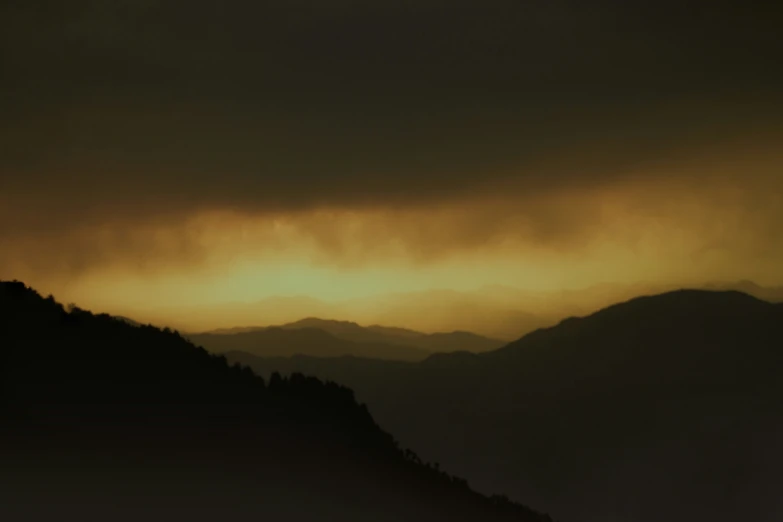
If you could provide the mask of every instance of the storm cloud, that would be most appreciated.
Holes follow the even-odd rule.
[[[649,232],[654,224],[688,229],[689,238],[709,236],[693,252],[717,246],[775,258],[783,251],[774,226],[779,218],[783,108],[779,8],[748,3],[630,2],[395,1],[269,2],[26,0],[0,4],[0,245],[0,269],[77,272],[112,263],[143,267],[151,255],[160,263],[205,263],[217,246],[232,251],[224,237],[272,250],[299,237],[318,250],[315,259],[336,259],[354,265],[390,254],[392,242],[420,261],[450,255],[456,250],[498,247],[507,237],[533,248],[569,249],[621,228],[607,226],[621,217]],[[224,230],[214,231],[214,215],[223,215]]]

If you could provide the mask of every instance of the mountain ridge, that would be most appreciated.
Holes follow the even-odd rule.
[[[327,357],[336,357],[348,355],[371,357],[386,359],[416,360],[425,358],[430,352],[415,347],[376,342],[358,342],[338,337],[331,333],[319,328],[293,328],[269,327],[255,330],[226,334],[194,334],[186,335],[189,339],[215,353],[240,350],[258,355],[271,356],[304,355]]]
[[[282,372],[295,370],[348,384],[374,411],[379,423],[452,472],[466,476],[482,490],[507,490],[513,499],[528,499],[559,518],[598,522],[615,519],[645,522],[694,520],[767,522],[783,512],[783,502],[776,498],[773,486],[783,481],[783,419],[779,406],[783,401],[783,307],[739,292],[684,289],[629,299],[580,318],[569,318],[552,327],[536,330],[498,350],[481,354],[437,354],[419,363],[403,362],[391,365],[376,361],[299,359],[266,361],[233,354],[263,374],[273,368]],[[616,503],[625,498],[622,510]]]
[[[209,354],[170,329],[130,325],[123,320],[74,308],[67,311],[51,297],[44,298],[20,282],[0,283],[0,406],[3,467],[0,478],[11,487],[0,490],[0,514],[10,520],[71,516],[81,521],[156,518],[167,512],[204,519],[246,520],[249,515],[301,520],[433,520],[548,522],[551,518],[497,496],[489,497],[472,492],[465,481],[439,471],[436,465],[425,465],[411,450],[402,451],[393,437],[379,428],[365,406],[356,402],[350,389],[299,374],[284,377],[274,373],[268,381],[239,364],[229,365],[225,358]]]
[[[363,326],[351,321],[330,320],[310,317],[277,326],[261,327],[244,327],[198,334],[188,334],[189,338],[215,352],[244,351],[258,355],[273,356],[293,355],[328,356],[353,355],[359,357],[374,357],[383,359],[422,360],[433,352],[456,351],[470,351],[485,352],[502,346],[505,342],[462,331],[435,333],[423,333],[408,329],[375,325]],[[311,340],[306,340],[301,332],[310,332]],[[326,352],[323,346],[318,346],[318,342],[333,347]],[[317,337],[315,330],[323,332],[328,336]],[[345,342],[340,345],[337,338]]]
[[[427,333],[465,330],[508,343],[538,328],[551,326],[568,316],[584,316],[606,306],[641,295],[669,292],[683,285],[646,283],[642,284],[605,283],[582,288],[546,291],[529,291],[509,286],[489,285],[474,291],[427,292],[399,293],[352,300],[329,302],[302,297],[270,297],[259,301],[226,303],[220,306],[205,307],[196,304],[164,312],[165,320],[148,313],[146,309],[123,310],[122,315],[139,318],[139,322],[165,323],[190,333],[204,333],[217,330],[222,334],[233,328],[246,329],[291,323],[306,317],[316,317],[349,320],[373,329],[378,325],[397,325]],[[722,281],[685,285],[692,288],[715,289],[738,289],[772,302],[783,302],[783,287],[767,286],[742,280],[733,282]],[[201,324],[216,325],[208,329]]]

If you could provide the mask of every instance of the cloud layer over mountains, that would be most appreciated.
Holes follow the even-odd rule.
[[[372,266],[442,264],[474,254],[478,260],[529,260],[524,270],[541,270],[554,252],[565,262],[544,276],[552,287],[578,262],[586,262],[593,274],[602,263],[635,277],[657,265],[669,279],[687,262],[713,276],[772,278],[783,252],[774,224],[781,222],[781,91],[779,10],[746,5],[700,8],[696,4],[666,1],[645,7],[614,2],[376,2],[372,3],[292,1],[284,3],[136,1],[108,3],[79,0],[65,4],[44,1],[4,2],[0,9],[2,85],[0,89],[0,232],[2,273],[58,286],[66,279],[122,271],[145,276],[201,270],[228,271],[231,259],[248,258],[262,266],[272,258],[305,259],[313,265],[357,270]],[[532,281],[507,268],[503,277]],[[742,272],[752,260],[755,274]]]

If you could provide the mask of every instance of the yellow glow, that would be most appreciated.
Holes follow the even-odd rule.
[[[205,329],[243,324],[267,324],[322,313],[345,319],[373,321],[373,312],[389,294],[445,289],[469,292],[494,284],[544,292],[581,288],[604,282],[646,284],[699,284],[714,280],[752,279],[761,284],[780,284],[783,244],[770,224],[783,215],[779,180],[765,188],[740,186],[716,175],[709,186],[688,181],[687,173],[668,176],[586,190],[570,190],[527,199],[510,190],[430,207],[356,209],[322,208],[299,212],[252,214],[216,209],[173,219],[85,226],[61,237],[17,239],[6,251],[15,255],[0,258],[0,276],[21,279],[61,299],[85,307],[186,329]],[[302,300],[241,312],[238,303],[252,303],[276,296],[299,296],[328,303],[328,308]],[[459,328],[470,318],[468,311],[451,322],[441,317],[436,324]],[[393,316],[426,327],[423,317],[400,314]]]

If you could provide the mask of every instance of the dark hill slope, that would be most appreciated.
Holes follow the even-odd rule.
[[[558,518],[598,522],[610,520],[641,522],[708,520],[718,522],[783,520],[783,499],[779,494],[783,477],[783,308],[740,293],[685,290],[631,299],[585,317],[567,319],[552,328],[538,330],[497,351],[481,354],[439,354],[417,364],[389,364],[358,360],[295,359],[270,361],[241,357],[259,371],[303,371],[348,385],[369,405],[379,423],[430,460],[439,461],[446,470],[466,477],[481,490],[502,492],[544,508]]]
[[[421,464],[412,453],[400,451],[392,437],[379,429],[366,409],[355,402],[351,390],[296,374],[285,380],[276,375],[267,383],[246,368],[235,366],[194,346],[174,332],[148,327],[134,327],[120,320],[75,309],[70,314],[51,298],[44,299],[20,283],[0,283],[0,460],[0,520],[252,520],[510,521],[550,520],[519,505],[473,493],[464,482]]]
[[[569,318],[554,327],[536,331],[501,349],[485,355],[489,367],[513,369],[513,379],[523,378],[528,384],[537,383],[542,389],[567,391],[581,383],[585,389],[615,393],[621,386],[626,395],[631,387],[637,394],[650,393],[655,400],[668,393],[695,392],[695,386],[703,393],[729,390],[762,396],[771,390],[757,388],[775,385],[774,375],[783,359],[781,340],[783,320],[779,307],[738,292],[714,292],[683,290],[655,296],[642,297],[609,307],[584,318]],[[558,380],[552,381],[553,371]]]

